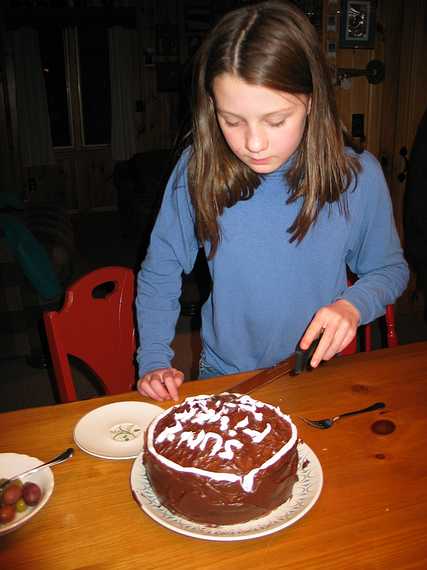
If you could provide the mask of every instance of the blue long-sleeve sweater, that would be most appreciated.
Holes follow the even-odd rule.
[[[363,170],[347,191],[349,214],[347,218],[337,203],[324,207],[302,242],[289,243],[290,234],[286,232],[296,217],[302,202],[287,204],[288,188],[283,175],[287,165],[265,176],[252,198],[225,209],[220,221],[222,238],[216,254],[209,263],[213,290],[202,310],[202,338],[205,364],[225,374],[271,366],[291,354],[318,309],[340,298],[348,300],[359,310],[362,324],[369,322],[384,313],[386,305],[394,302],[405,289],[408,279],[408,270],[396,231],[388,189],[378,162],[370,153],[364,152],[360,157]],[[187,184],[188,150],[182,156],[169,180],[147,254],[139,273],[136,305],[140,342],[137,356],[140,376],[151,370],[170,366],[173,355],[170,345],[175,333],[176,322],[179,315],[182,271],[189,273],[193,267],[199,247],[194,224],[195,219]],[[346,264],[359,278],[355,285],[347,287]]]

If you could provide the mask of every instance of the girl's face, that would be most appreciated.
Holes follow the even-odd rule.
[[[230,148],[239,159],[257,173],[266,174],[274,171],[287,161],[299,146],[303,135],[307,116],[310,110],[310,97],[306,95],[296,95],[256,85],[249,84],[232,74],[228,73],[215,77],[213,84],[213,93],[218,123]]]

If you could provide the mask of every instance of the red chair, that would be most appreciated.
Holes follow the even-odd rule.
[[[134,360],[136,348],[134,312],[134,297],[135,279],[133,271],[126,267],[113,266],[97,269],[82,277],[69,286],[66,291],[63,307],[58,311],[46,311],[43,317],[53,365],[53,369],[61,401],[68,402],[76,400],[77,395],[68,356],[71,355],[81,360],[96,376],[108,394],[115,394],[129,391],[134,387],[136,379],[136,370]]]
[[[360,326],[355,337],[351,342],[344,350],[340,352],[340,355],[350,355],[358,352],[358,344],[363,345],[363,349],[366,353],[372,351],[372,323]],[[394,305],[386,305],[386,311],[384,316],[379,318],[385,320],[385,341],[388,348],[394,347],[398,345],[398,340],[395,323]],[[349,273],[348,278],[348,285],[351,286],[357,279],[357,277]]]

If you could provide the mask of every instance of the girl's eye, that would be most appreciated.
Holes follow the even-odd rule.
[[[230,127],[235,127],[239,126],[240,122],[238,121],[233,122],[226,120],[225,121],[226,125]]]
[[[267,123],[270,124],[268,125],[275,128],[283,126],[285,122],[285,119],[284,119],[277,122],[271,122]]]

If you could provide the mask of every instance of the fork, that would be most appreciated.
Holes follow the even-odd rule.
[[[372,411],[386,407],[384,402],[377,402],[367,407],[356,410],[343,413],[330,418],[326,418],[318,420],[315,420],[304,417],[298,416],[297,417],[312,427],[322,429],[327,429],[333,426],[335,422],[342,418]]]

